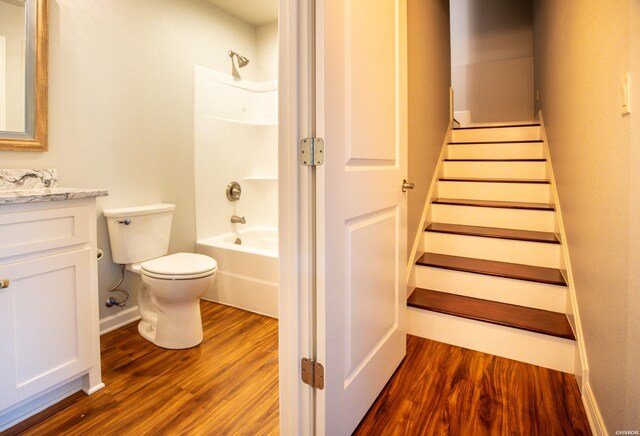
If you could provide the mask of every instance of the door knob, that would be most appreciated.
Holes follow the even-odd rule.
[[[402,188],[402,192],[405,192],[410,189],[414,189],[416,184],[408,182],[407,181],[405,178],[403,181]]]
[[[0,279],[0,289],[8,288],[10,284],[10,281],[7,279]]]

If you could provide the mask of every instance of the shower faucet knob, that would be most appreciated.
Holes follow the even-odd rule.
[[[238,182],[232,181],[227,185],[226,194],[228,200],[234,202],[232,201],[237,201],[240,199],[241,193],[241,187],[239,183]]]

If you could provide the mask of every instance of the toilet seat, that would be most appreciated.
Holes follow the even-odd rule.
[[[187,280],[210,276],[217,271],[217,262],[210,257],[204,255],[192,253],[176,253],[140,263],[140,271],[143,275],[157,279],[172,280]]]

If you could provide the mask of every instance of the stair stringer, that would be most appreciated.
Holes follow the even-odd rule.
[[[416,286],[416,262],[418,258],[424,254],[423,248],[424,229],[430,222],[432,199],[437,198],[437,192],[438,180],[441,174],[444,162],[447,157],[448,143],[451,141],[453,129],[453,120],[451,120],[445,135],[438,159],[430,184],[428,192],[418,228],[413,242],[411,254],[408,258],[407,273],[408,280],[406,297],[409,296]]]
[[[566,234],[562,216],[562,211],[557,189],[553,168],[552,159],[550,152],[542,111],[539,111],[538,116],[540,124],[540,134],[543,141],[543,148],[547,161],[548,175],[551,182],[551,188],[552,202],[555,206],[556,210],[555,233],[560,235],[561,246],[560,261],[560,268],[567,283],[567,296],[565,312],[576,337],[575,358],[575,376],[580,390],[584,395],[588,382],[588,364],[586,352],[584,346],[584,339],[575,291],[575,285],[571,265]]]

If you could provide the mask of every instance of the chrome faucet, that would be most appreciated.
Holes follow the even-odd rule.
[[[237,224],[236,223],[242,224],[246,224],[246,220],[245,217],[238,216],[236,215],[232,215],[231,219],[231,223]]]

